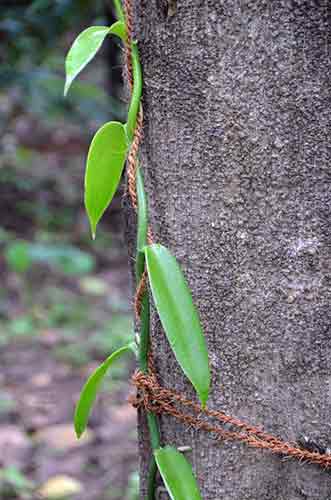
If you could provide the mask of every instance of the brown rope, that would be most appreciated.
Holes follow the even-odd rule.
[[[325,468],[331,468],[331,455],[308,451],[265,432],[259,428],[246,423],[236,418],[227,415],[221,411],[212,410],[208,408],[204,408],[175,391],[167,389],[159,385],[154,374],[150,376],[137,371],[131,380],[138,390],[138,396],[130,401],[136,407],[142,407],[147,411],[157,414],[165,413],[172,416],[187,426],[213,434],[220,440],[233,440],[242,442],[251,447],[269,451],[275,454],[294,458],[298,460],[316,464]],[[228,424],[238,430],[232,431],[226,430],[219,424]],[[210,420],[216,421],[218,425],[209,421]]]
[[[132,92],[133,84],[132,58],[132,51],[131,47],[133,35],[133,8],[131,0],[124,0],[124,5],[126,21],[126,25],[127,29],[126,31],[127,35],[126,39],[125,50],[126,63],[128,83],[130,92]]]
[[[151,350],[149,356],[149,375],[144,374],[138,371],[133,376],[132,380],[138,391],[138,396],[130,401],[136,407],[140,407],[157,414],[165,413],[172,416],[184,424],[199,430],[214,434],[220,440],[236,440],[256,449],[268,450],[275,454],[294,458],[300,461],[316,464],[325,468],[331,468],[331,455],[308,451],[270,434],[255,426],[246,423],[221,411],[204,408],[174,391],[162,387],[158,383]],[[138,117],[134,137],[128,157],[127,164],[128,190],[133,208],[137,212],[136,174],[137,170],[137,156],[143,133],[143,113],[141,108]],[[127,37],[125,51],[129,90],[132,92],[133,84],[131,44],[133,36],[133,15],[132,0],[124,0],[127,30]],[[142,298],[147,287],[147,274],[145,270],[136,291],[134,302],[136,316],[139,321],[141,311]],[[153,234],[149,226],[147,239],[149,244],[153,243]],[[225,424],[230,425],[237,430],[230,431],[220,427]],[[216,421],[218,425],[211,423],[206,419]]]
[[[127,160],[128,190],[132,205],[136,212],[137,210],[137,202],[136,183],[137,161],[137,157],[140,143],[143,135],[142,131],[143,123],[143,113],[141,108],[137,118],[137,122],[133,140]]]
[[[139,283],[136,292],[134,300],[134,304],[136,319],[139,320],[141,313],[142,303],[142,299],[147,287],[147,275],[146,268]]]

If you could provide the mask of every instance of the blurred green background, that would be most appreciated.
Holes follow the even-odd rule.
[[[112,377],[107,379],[91,419],[90,431],[80,443],[73,437],[72,420],[74,405],[86,377],[109,353],[127,341],[132,334],[132,324],[126,250],[124,241],[121,202],[123,192],[119,194],[104,218],[95,242],[91,240],[83,205],[84,162],[90,140],[99,126],[110,119],[124,119],[126,111],[121,73],[122,49],[116,41],[108,40],[100,53],[73,86],[67,99],[63,98],[64,58],[69,46],[80,31],[91,25],[107,25],[114,21],[111,2],[74,0],[2,1],[0,17],[0,205],[1,209],[0,240],[1,251],[0,268],[2,285],[0,295],[0,499],[33,499],[42,498],[96,500],[133,500],[138,498],[137,491],[135,413],[126,402],[129,390],[128,379],[130,362],[118,363]]]

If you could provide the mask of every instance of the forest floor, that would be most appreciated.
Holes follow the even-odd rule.
[[[4,126],[0,143],[0,208],[2,215],[0,230],[0,367],[0,499],[34,500],[52,498],[71,500],[135,500],[138,496],[136,414],[126,401],[132,389],[128,381],[134,367],[134,359],[119,360],[105,382],[89,423],[88,431],[78,442],[73,431],[74,407],[86,378],[110,353],[132,339],[133,332],[127,252],[125,248],[120,194],[106,215],[94,243],[91,239],[82,201],[84,161],[89,139],[73,126],[52,128],[42,127],[28,115],[21,116],[13,113]]]
[[[1,398],[0,441],[1,466],[3,470],[2,488],[0,499],[15,498],[40,498],[54,498],[53,493],[57,491],[56,498],[77,498],[89,500],[114,499],[119,500],[136,498],[136,456],[135,411],[127,404],[128,386],[123,382],[118,389],[104,390],[99,399],[89,426],[89,431],[78,442],[74,434],[72,422],[73,407],[86,376],[95,365],[92,361],[84,368],[78,369],[65,362],[55,359],[51,352],[57,341],[51,332],[38,340],[9,346],[1,353],[1,380],[2,394]],[[67,479],[61,482],[61,475]]]

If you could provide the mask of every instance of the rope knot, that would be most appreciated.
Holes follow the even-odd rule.
[[[137,389],[137,396],[135,402],[136,407],[143,408],[147,411],[157,414],[162,413],[162,405],[165,400],[160,399],[161,395],[154,375],[147,375],[138,370],[134,374],[132,378],[132,383]]]

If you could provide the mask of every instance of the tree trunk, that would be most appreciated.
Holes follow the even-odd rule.
[[[331,387],[330,286],[330,145],[329,132],[331,111],[330,66],[330,3],[326,0],[261,1],[253,0],[181,0],[177,1],[135,0],[135,31],[141,52],[144,75],[144,140],[141,156],[150,206],[151,225],[157,241],[169,247],[181,263],[199,310],[208,345],[213,378],[212,392],[208,404],[291,441],[304,433],[325,446],[331,441],[330,396]],[[193,447],[187,457],[193,464],[204,500],[286,500],[326,500],[331,498],[331,475],[316,466],[289,460],[233,442],[218,442],[213,436],[187,428],[170,417],[161,418],[162,444]],[[180,371],[154,311],[152,336],[157,369],[161,383],[194,398],[194,391]],[[142,487],[141,498],[145,496],[148,444],[142,417],[140,431]]]

